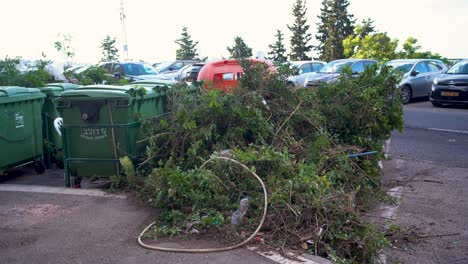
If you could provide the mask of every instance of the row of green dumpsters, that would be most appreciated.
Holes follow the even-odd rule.
[[[60,167],[64,166],[64,177],[66,186],[72,186],[75,180],[83,178],[103,179],[120,173],[119,158],[125,156],[137,160],[146,146],[141,125],[143,120],[156,120],[166,113],[167,90],[170,86],[163,82],[143,81],[137,84],[122,86],[99,85],[83,86],[66,83],[54,83],[41,88],[7,87],[0,87],[0,172],[6,172],[10,169],[30,163],[34,163],[35,171],[40,174],[55,163]]]

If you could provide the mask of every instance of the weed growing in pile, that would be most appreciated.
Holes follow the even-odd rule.
[[[262,230],[266,243],[278,247],[301,249],[344,263],[364,263],[373,261],[379,249],[387,243],[386,239],[359,216],[362,209],[381,196],[378,160],[382,157],[381,146],[393,130],[402,128],[402,107],[396,88],[397,78],[387,69],[370,68],[356,78],[348,70],[333,84],[325,84],[317,90],[287,88],[281,75],[269,74],[266,65],[253,66],[243,61],[245,71],[240,80],[240,86],[230,94],[211,89],[191,93],[186,86],[174,86],[167,102],[170,113],[161,120],[145,123],[149,143],[145,161],[138,166],[138,176],[132,175],[127,183],[150,205],[162,209],[158,234],[167,230],[170,235],[193,228],[201,229],[216,228],[227,236],[242,240],[243,234],[253,231],[261,216],[263,201],[261,189],[257,182],[241,169],[221,161],[199,168],[212,155],[227,155],[252,168],[263,180],[268,189],[269,201],[268,215]],[[242,226],[232,229],[229,219],[231,213],[238,208],[240,199],[249,197],[250,205]],[[377,155],[349,159],[347,154],[378,150]]]

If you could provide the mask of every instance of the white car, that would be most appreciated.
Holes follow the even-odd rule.
[[[326,63],[322,61],[315,61],[311,60],[313,61],[294,61],[288,62],[289,65],[297,69],[297,75],[288,77],[288,86],[293,86],[295,87],[300,86],[304,86],[305,79],[307,75],[307,73],[318,72]]]

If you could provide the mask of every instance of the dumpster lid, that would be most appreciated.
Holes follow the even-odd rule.
[[[40,90],[35,88],[29,88],[14,86],[0,86],[0,97],[6,97],[19,96],[23,96],[33,94],[40,93]]]
[[[75,89],[65,91],[58,96],[61,97],[87,97],[104,98],[127,97],[132,97],[132,93],[139,87],[135,87],[131,85],[123,86],[101,85],[91,85],[87,86],[81,86]],[[156,93],[148,87],[141,87],[146,90],[146,95]]]
[[[78,88],[79,86],[78,84],[66,83],[50,83],[45,87],[40,88],[40,90],[44,92],[51,91],[64,91]]]
[[[156,79],[148,79],[144,80],[141,80],[133,82],[131,83],[137,85],[150,87],[154,88],[161,87],[169,87],[174,84],[174,82],[170,80]]]

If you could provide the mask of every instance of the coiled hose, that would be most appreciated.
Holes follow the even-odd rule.
[[[168,252],[191,253],[205,253],[225,251],[234,249],[242,246],[246,244],[254,238],[260,230],[266,218],[267,212],[268,202],[268,198],[266,188],[262,180],[256,173],[251,170],[245,165],[236,160],[230,158],[224,157],[212,157],[206,161],[200,168],[204,167],[215,159],[217,159],[231,162],[241,166],[243,168],[251,173],[257,180],[262,187],[264,194],[264,202],[263,215],[261,220],[258,226],[251,236],[239,243],[231,246],[219,248],[192,249],[178,248],[169,248],[151,245],[146,244],[142,241],[142,237],[150,228],[156,224],[156,222],[154,222],[149,225],[142,231],[138,237],[138,244],[143,247],[148,249]]]

